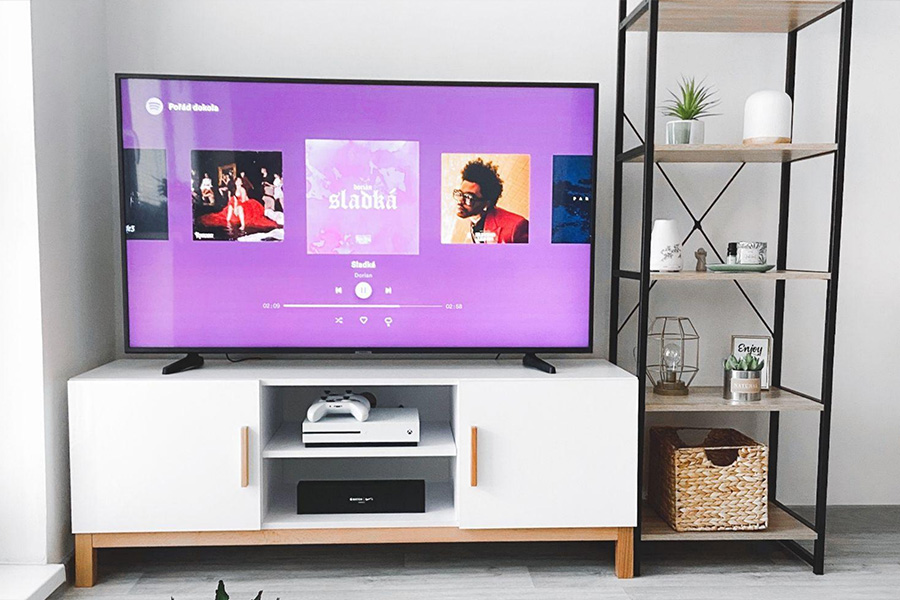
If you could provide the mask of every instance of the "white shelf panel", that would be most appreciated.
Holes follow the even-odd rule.
[[[266,445],[262,457],[269,459],[304,458],[368,458],[413,457],[456,457],[457,450],[449,422],[429,423],[421,423],[420,443],[416,446],[328,447],[306,447],[301,441],[301,424],[296,422],[285,422]]]
[[[347,514],[297,515],[297,495],[296,486],[283,486],[274,489],[269,500],[269,509],[263,521],[262,529],[311,529],[356,528],[456,527],[458,524],[454,507],[452,484],[426,482],[426,513]]]

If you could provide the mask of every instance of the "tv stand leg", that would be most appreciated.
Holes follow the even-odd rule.
[[[630,579],[634,577],[634,530],[630,527],[622,527],[618,529],[615,550],[615,568],[617,578],[624,579]]]
[[[533,368],[549,374],[556,374],[556,368],[549,363],[539,358],[534,353],[528,353],[523,356],[522,364],[526,367]]]
[[[93,547],[92,534],[75,534],[75,587],[93,587],[97,580],[98,565],[97,556],[97,549]]]
[[[173,374],[202,367],[204,363],[203,357],[197,353],[188,353],[186,356],[166,366],[162,370],[163,375]]]

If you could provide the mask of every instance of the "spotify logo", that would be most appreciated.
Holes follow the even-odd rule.
[[[148,113],[154,116],[161,114],[163,110],[163,102],[159,98],[155,97],[151,97],[146,101],[145,107]]]

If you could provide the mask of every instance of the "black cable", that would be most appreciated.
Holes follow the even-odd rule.
[[[228,361],[232,363],[237,363],[249,360],[259,360],[262,358],[260,357],[246,357],[238,359],[234,359],[227,353],[226,352],[225,356]]]

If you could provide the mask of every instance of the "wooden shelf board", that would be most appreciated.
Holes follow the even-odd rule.
[[[678,532],[671,528],[649,505],[645,504],[643,510],[641,541],[720,541],[743,540],[747,541],[770,540],[815,540],[817,536],[814,531],[775,505],[769,503],[769,524],[767,529],[756,531],[714,531],[692,532]]]
[[[329,447],[306,447],[301,441],[301,424],[296,422],[286,422],[276,432],[263,450],[263,458],[272,459],[299,458],[367,458],[402,457],[449,457],[456,456],[457,449],[449,423],[421,423],[420,440],[418,446]]]
[[[269,508],[263,520],[262,529],[319,529],[344,528],[458,527],[454,506],[452,484],[426,482],[426,513],[340,514],[306,515],[297,515],[297,495],[296,486],[281,486],[274,489],[269,498]]]
[[[787,33],[819,18],[843,4],[843,0],[659,0],[659,30],[672,32],[775,33]],[[646,13],[632,26],[630,30],[647,31],[649,19]]]
[[[718,145],[709,144],[697,145],[657,145],[654,150],[654,160],[658,163],[785,163],[832,154],[837,151],[837,145],[832,143],[817,143],[813,144]],[[629,158],[628,162],[643,162],[643,154]]]
[[[650,276],[651,280],[672,281],[724,281],[737,280],[741,281],[758,280],[828,280],[832,277],[829,272],[793,270],[772,270],[764,273],[742,272],[725,273],[708,271],[704,272],[690,271],[686,270],[679,272],[652,272]]]
[[[820,403],[784,390],[776,388],[763,392],[761,401],[733,404],[722,398],[722,387],[695,387],[691,386],[687,396],[670,396],[656,395],[649,387],[646,396],[646,412],[758,412],[807,411],[822,411],[824,406]]]

